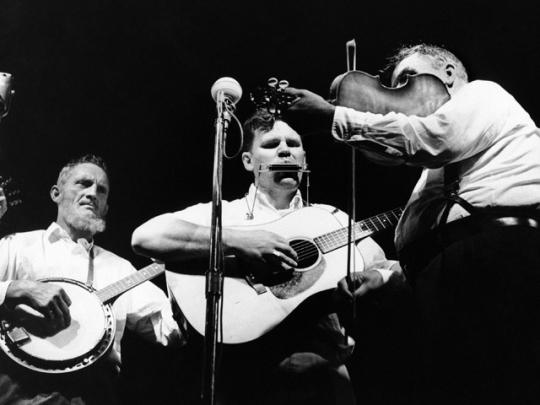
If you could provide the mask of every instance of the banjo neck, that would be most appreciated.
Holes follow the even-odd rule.
[[[157,263],[153,263],[114,283],[107,286],[100,290],[95,292],[95,294],[103,303],[107,303],[122,294],[146,281],[150,280],[163,273],[165,269],[163,265]]]

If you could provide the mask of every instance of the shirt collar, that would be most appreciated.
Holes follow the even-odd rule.
[[[265,206],[277,211],[270,203],[267,196],[261,192],[257,190],[254,184],[251,184],[249,189],[248,198],[252,203],[256,197],[257,202],[264,206]],[[302,198],[301,191],[297,190],[291,201],[289,206],[287,210],[296,210],[304,207]]]
[[[72,241],[68,233],[57,223],[53,222],[46,231],[45,237],[52,243],[61,240],[65,241],[67,243],[80,245],[88,252],[93,248],[94,244],[93,238],[89,243],[85,238],[81,238],[77,240],[77,242]]]

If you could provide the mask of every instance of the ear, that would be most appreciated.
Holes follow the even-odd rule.
[[[52,200],[56,203],[58,203],[60,199],[60,195],[61,193],[59,187],[56,185],[55,185],[51,187],[50,194]]]
[[[452,88],[454,84],[456,77],[455,65],[449,63],[445,66],[444,70],[445,78],[445,84],[450,88]]]
[[[252,161],[252,157],[250,152],[243,152],[242,155],[242,161],[246,170],[249,171],[253,172],[254,171],[254,167]]]

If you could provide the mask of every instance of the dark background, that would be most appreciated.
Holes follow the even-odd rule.
[[[294,87],[307,88],[326,97],[332,79],[346,70],[345,42],[356,38],[358,69],[375,75],[385,64],[385,58],[402,43],[422,41],[445,45],[459,56],[469,68],[471,79],[494,80],[507,89],[538,121],[540,113],[537,100],[540,34],[538,7],[532,2],[460,1],[456,2],[418,1],[250,1],[92,0],[0,0],[0,70],[14,75],[16,92],[9,115],[0,122],[0,173],[14,178],[22,191],[23,203],[11,210],[3,225],[19,231],[46,227],[55,217],[55,207],[47,195],[65,161],[90,152],[106,158],[111,172],[112,188],[107,232],[98,238],[99,244],[130,260],[139,269],[149,261],[132,253],[130,235],[136,227],[153,216],[211,199],[215,106],[210,94],[211,85],[220,77],[231,76],[240,82],[245,94],[237,106],[237,116],[242,122],[251,110],[248,92],[271,77],[288,80]],[[408,384],[408,313],[400,302],[392,306],[368,305],[357,338],[359,344],[351,365],[360,399],[368,403],[406,403]],[[125,367],[122,387],[126,403],[145,403],[147,398],[154,398],[154,403],[177,401],[182,382],[174,353],[149,346],[128,334],[124,350]],[[368,217],[404,204],[419,174],[418,169],[376,166],[359,159],[357,181],[358,219]],[[327,136],[305,139],[311,172],[310,200],[329,203],[346,210],[350,151]],[[224,163],[223,198],[232,199],[243,195],[250,180],[238,158]],[[229,132],[228,153],[233,155],[239,145],[239,131],[233,127]],[[375,237],[393,259],[392,234]],[[155,281],[163,287],[163,278]]]

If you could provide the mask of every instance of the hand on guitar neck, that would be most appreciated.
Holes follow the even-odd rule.
[[[4,179],[0,174],[0,219],[5,215],[9,207],[17,205],[21,203],[20,194],[20,190],[13,187],[14,181],[10,178]]]
[[[8,208],[8,205],[7,200],[3,189],[0,185],[0,220],[6,212]]]

